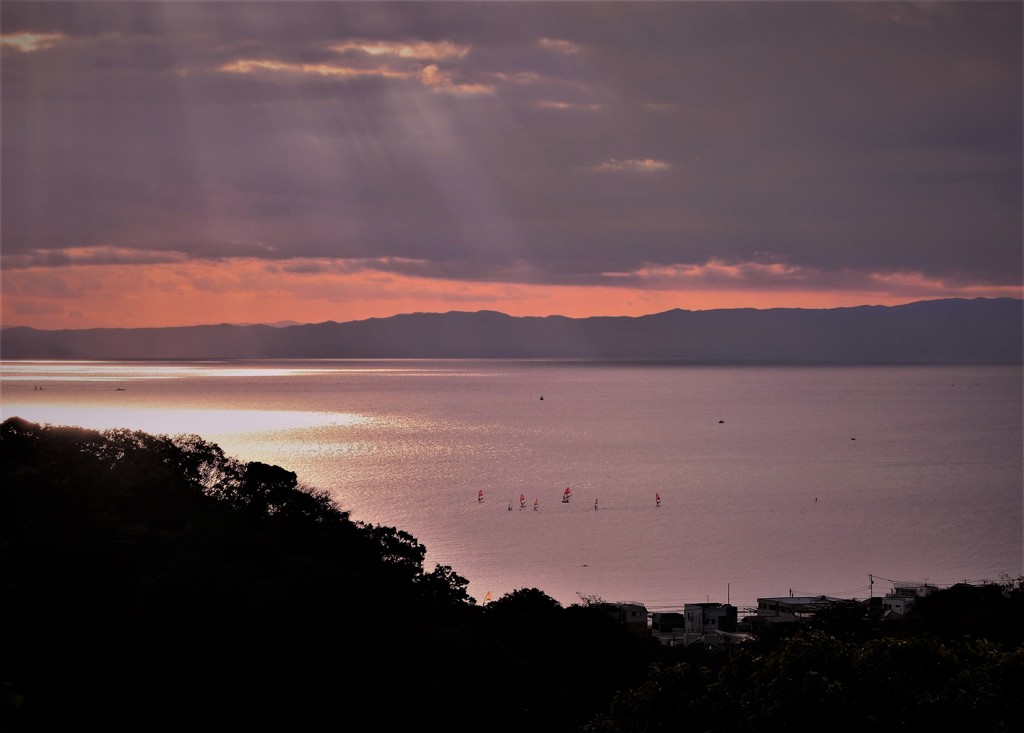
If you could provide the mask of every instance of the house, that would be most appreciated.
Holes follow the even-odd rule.
[[[651,616],[651,635],[665,646],[686,645],[685,614],[677,612],[653,612]]]
[[[737,632],[737,608],[731,604],[709,603],[684,604],[683,613],[671,612],[652,614],[651,635],[665,646],[687,646],[698,643],[715,648],[729,644],[752,640],[754,638],[751,634]]]
[[[676,612],[655,612],[651,614],[652,621],[651,627],[652,633],[661,633],[665,634],[676,633],[681,634],[685,632],[685,614]]]
[[[636,602],[615,602],[603,604],[609,613],[618,621],[624,624],[628,632],[640,636],[646,637],[649,632],[649,618],[646,606]]]
[[[838,598],[823,595],[819,596],[792,596],[769,598],[758,598],[758,604],[756,616],[781,622],[805,621],[811,619],[815,614],[824,609],[847,602],[847,599]]]
[[[685,630],[690,633],[707,633],[720,631],[735,632],[737,628],[737,610],[735,606],[714,602],[685,604],[684,608],[685,624]]]
[[[846,599],[824,596],[791,596],[758,598],[756,614],[746,617],[738,625],[739,630],[761,635],[768,635],[809,621],[820,611],[836,605],[847,603]]]
[[[926,583],[920,584],[911,583],[893,582],[893,590],[882,598],[882,607],[887,617],[901,617],[906,615],[911,609],[918,598],[926,597],[939,588]]]

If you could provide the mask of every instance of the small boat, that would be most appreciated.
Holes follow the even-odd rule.
[[[566,487],[563,493],[562,499],[562,503],[569,503],[572,494],[571,487]]]
[[[595,498],[594,506],[594,510],[598,510],[598,499]]]
[[[477,500],[480,504],[483,500],[483,492],[481,488],[478,492]]]
[[[656,493],[656,506],[660,506],[661,500],[660,493]]]

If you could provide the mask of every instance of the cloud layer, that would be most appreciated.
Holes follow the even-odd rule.
[[[422,304],[458,307],[461,290],[470,303],[516,313],[516,293],[575,293],[579,308],[593,307],[593,295],[619,291],[638,306],[699,307],[715,292],[743,305],[791,302],[890,302],[948,295],[1020,295],[1022,270],[1022,5],[1015,3],[360,3],[13,3],[4,3],[2,47],[2,260],[5,323],[47,323],[38,313],[70,317],[108,276],[131,282],[125,267],[159,276],[170,301],[202,286],[187,274],[234,267],[239,299],[268,284],[263,278],[242,283],[241,273],[264,273],[294,293],[323,288],[322,320],[408,309],[412,292],[431,292]],[[394,293],[373,283],[398,283],[407,299],[385,306]]]

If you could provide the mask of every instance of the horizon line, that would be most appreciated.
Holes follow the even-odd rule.
[[[745,307],[723,308],[687,309],[678,307],[636,316],[624,315],[598,315],[577,317],[558,314],[550,314],[543,316],[518,316],[491,309],[434,311],[404,311],[385,316],[375,316],[345,321],[328,320],[313,322],[298,322],[287,319],[271,322],[253,322],[235,323],[227,322],[186,324],[174,326],[98,326],[78,328],[40,328],[22,325],[0,325],[0,330],[23,329],[54,332],[61,331],[136,330],[165,330],[183,328],[204,328],[226,326],[241,328],[264,326],[272,328],[285,328],[331,324],[342,324],[386,320],[398,317],[420,315],[484,314],[489,313],[515,319],[535,319],[558,318],[577,321],[595,319],[626,319],[635,320],[674,312],[703,313],[730,311],[815,311],[824,312],[870,308],[892,309],[924,303],[963,301],[999,301],[1003,300],[1024,302],[1024,295],[1020,297],[1001,296],[997,297],[954,297],[911,300],[897,305],[869,304],[815,308],[777,306],[766,308]]]

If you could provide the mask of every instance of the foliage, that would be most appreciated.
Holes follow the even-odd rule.
[[[719,670],[687,663],[653,667],[645,683],[617,695],[608,712],[595,717],[584,729],[591,733],[650,732],[685,728],[726,733],[766,733],[774,731],[815,731],[825,727],[833,731],[929,732],[949,727],[990,732],[1022,730],[1024,709],[1018,693],[1024,683],[1024,647],[1002,647],[986,640],[942,641],[932,635],[888,636],[863,642],[843,640],[811,629],[781,641],[779,647],[762,654],[741,646],[729,652]]]
[[[33,424],[13,417],[0,425],[0,598],[0,725],[9,730],[125,729],[179,729],[203,721],[204,726],[377,729],[413,729],[443,726],[448,730],[570,732],[608,704],[619,685],[641,681],[650,649],[625,636],[603,611],[579,607],[566,609],[537,589],[520,589],[479,608],[467,592],[468,581],[447,565],[424,569],[425,547],[402,529],[354,522],[327,494],[302,487],[293,472],[263,463],[236,461],[196,435],[160,436],[125,430],[96,431]]]
[[[1000,582],[975,585],[962,583],[924,597],[917,599],[907,619],[906,625],[911,633],[928,633],[944,638],[958,638],[968,629],[973,636],[985,638],[992,641],[1018,645],[1024,642],[1024,575],[1015,579],[1005,578]]]
[[[0,425],[0,579],[0,678],[5,685],[3,714],[18,728],[135,727],[129,722],[159,708],[164,724],[171,728],[201,714],[243,720],[297,722],[371,719],[374,701],[387,699],[381,679],[414,689],[430,660],[407,652],[409,636],[444,633],[419,627],[421,618],[447,613],[454,623],[464,623],[457,610],[473,606],[465,591],[468,582],[449,568],[423,569],[424,547],[404,531],[354,523],[325,494],[300,487],[294,473],[262,463],[240,463],[194,435],[170,437],[123,430],[99,431],[36,425],[14,418]],[[421,711],[411,708],[402,714],[417,719]],[[394,662],[405,653],[413,667]]]
[[[425,546],[398,528],[354,522],[325,492],[309,490],[283,467],[237,461],[196,435],[158,436],[127,430],[96,431],[34,424],[13,417],[0,425],[0,671],[0,725],[6,730],[166,730],[193,727],[380,730],[431,729],[543,733],[693,730],[727,733],[828,729],[912,733],[951,724],[975,731],[1024,730],[1017,690],[1024,689],[1023,579],[975,589],[956,587],[922,599],[905,623],[890,626],[852,603],[790,638],[715,652],[701,648],[671,649],[628,635],[605,601],[592,596],[566,608],[536,588],[521,588],[479,607],[467,593],[468,581],[446,565],[424,569]]]

